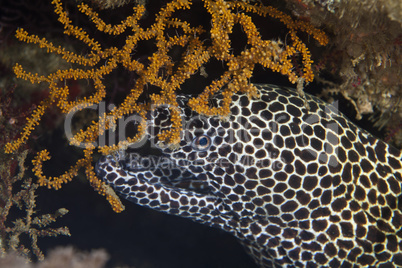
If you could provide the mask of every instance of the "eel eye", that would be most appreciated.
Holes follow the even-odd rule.
[[[210,137],[206,135],[202,135],[195,138],[194,139],[192,143],[193,150],[194,149],[199,151],[203,151],[208,150],[211,144],[211,139]]]

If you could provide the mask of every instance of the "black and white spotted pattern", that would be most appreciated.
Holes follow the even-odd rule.
[[[171,125],[169,109],[161,107],[152,112],[148,125],[148,137],[155,146],[160,149],[161,156],[143,156],[123,152],[102,157],[97,164],[97,173],[125,198],[135,203],[167,213],[189,218],[195,221],[225,230],[236,236],[246,247],[257,263],[264,267],[402,267],[402,249],[401,152],[358,128],[332,106],[307,95],[310,111],[306,110],[305,101],[292,90],[271,85],[258,85],[260,96],[253,100],[239,93],[234,95],[229,118],[207,117],[196,114],[185,106],[188,96],[179,96],[184,126],[182,140],[177,148],[170,148],[159,141],[156,135]],[[217,97],[215,106],[221,101]]]

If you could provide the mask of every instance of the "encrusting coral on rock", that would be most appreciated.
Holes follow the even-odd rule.
[[[286,2],[299,17],[308,17],[310,22],[317,27],[324,28],[331,37],[331,47],[323,54],[321,59],[316,66],[324,66],[325,71],[337,79],[335,83],[322,78],[317,79],[325,84],[322,96],[330,97],[339,93],[353,105],[356,112],[356,119],[360,119],[365,115],[370,115],[370,119],[376,128],[386,128],[388,133],[386,139],[389,142],[393,141],[397,147],[402,148],[402,129],[400,125],[395,126],[394,122],[402,122],[402,56],[401,52],[402,40],[402,2],[397,0],[330,0],[326,1],[306,0],[290,0]]]
[[[70,246],[68,247],[58,247],[50,251],[46,258],[40,262],[34,263],[30,263],[28,259],[22,257],[15,252],[9,252],[4,256],[0,257],[0,267],[13,268],[99,268],[106,267],[106,263],[109,257],[105,250],[99,249],[88,252],[81,252]]]

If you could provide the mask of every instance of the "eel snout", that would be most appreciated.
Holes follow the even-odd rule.
[[[96,164],[95,171],[98,177],[102,179],[108,184],[114,187],[116,190],[121,191],[119,186],[126,185],[133,185],[140,181],[147,184],[154,185],[158,185],[165,188],[174,189],[183,189],[200,193],[204,193],[209,188],[206,181],[196,177],[196,176],[185,167],[178,166],[169,158],[165,156],[161,156],[151,155],[143,156],[137,153],[118,152],[118,153],[101,157]]]

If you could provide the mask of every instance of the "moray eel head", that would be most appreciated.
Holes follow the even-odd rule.
[[[194,113],[186,105],[189,96],[177,96],[184,127],[179,146],[173,147],[168,146],[158,139],[158,134],[171,127],[170,110],[161,106],[150,113],[147,123],[147,136],[152,148],[142,154],[124,151],[102,157],[97,164],[97,173],[121,195],[132,202],[163,212],[189,218],[195,221],[230,232],[238,238],[258,264],[265,267],[402,267],[402,208],[401,193],[402,181],[401,152],[360,129],[341,114],[333,107],[307,94],[304,100],[295,91],[271,85],[257,85],[260,95],[255,99],[249,99],[245,94],[233,94],[229,118],[208,117]],[[210,105],[220,105],[222,97],[216,96]]]

